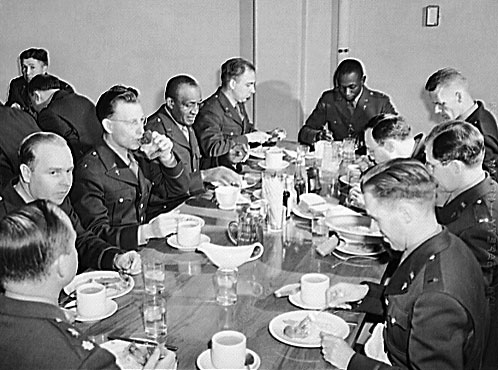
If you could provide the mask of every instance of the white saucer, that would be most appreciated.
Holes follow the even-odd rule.
[[[204,351],[197,357],[196,365],[200,370],[215,369],[215,368],[211,361],[211,351],[212,350],[208,349]],[[250,349],[246,349],[247,352],[251,354],[254,358],[254,363],[248,367],[251,370],[257,370],[260,366],[261,364],[261,360],[258,354]]]
[[[106,318],[111,316],[116,312],[118,308],[118,304],[113,300],[112,299],[108,299],[106,305],[106,312],[103,314],[98,316],[90,317],[80,316],[77,312],[77,311],[76,307],[69,309],[72,311],[76,313],[75,321],[85,322],[89,322],[98,321]]]
[[[200,239],[200,244],[192,247],[185,247],[180,245],[177,240],[177,234],[176,234],[169,236],[167,239],[167,243],[173,248],[180,250],[180,251],[191,252],[195,251],[199,245],[203,243],[210,242],[210,237],[204,234],[201,234]]]
[[[266,161],[264,160],[258,162],[258,165],[264,169],[273,170],[282,170],[286,168],[290,165],[290,163],[286,161],[282,161],[282,165],[279,167],[267,167],[266,165]]]
[[[309,310],[320,310],[326,307],[324,306],[319,306],[306,304],[306,303],[302,301],[301,295],[301,291],[300,291],[296,293],[288,296],[289,301],[294,305],[300,308],[306,309]]]
[[[236,205],[232,207],[223,207],[219,205],[218,204],[218,208],[222,210],[225,210],[230,211],[235,210],[236,206]]]

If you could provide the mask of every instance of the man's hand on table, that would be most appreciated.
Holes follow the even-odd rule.
[[[260,131],[256,131],[245,134],[245,135],[249,143],[257,142],[258,143],[263,143],[267,141],[271,138],[271,135],[267,134],[266,132]]]
[[[244,162],[249,156],[249,147],[247,144],[243,143],[235,143],[229,151],[228,156],[229,161],[234,164]]]
[[[238,186],[242,186],[241,176],[234,171],[228,168],[223,166],[212,168],[204,170],[201,170],[201,175],[203,182],[216,183],[214,182],[220,183],[223,185],[231,185],[235,184]]]
[[[135,251],[130,251],[125,253],[116,255],[114,262],[114,266],[117,270],[121,270],[128,274],[132,274],[140,271],[141,265],[141,258],[139,254]]]
[[[165,214],[161,214],[153,219],[147,224],[139,226],[140,230],[139,231],[140,238],[139,243],[153,238],[161,238],[176,232],[177,224],[176,218],[166,212]]]
[[[170,351],[162,346],[163,345],[158,345],[142,369],[147,370],[158,369],[165,370],[172,370],[177,369],[177,361],[175,352]]]
[[[322,353],[325,360],[331,364],[339,369],[346,369],[349,363],[355,352],[343,339],[332,335],[321,333],[321,339]]]
[[[329,288],[326,293],[327,301],[329,307],[341,308],[350,309],[351,307],[347,302],[355,302],[363,299],[367,294],[369,290],[368,285],[347,283],[342,282],[334,285]]]

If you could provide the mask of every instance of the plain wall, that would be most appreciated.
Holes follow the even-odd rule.
[[[241,21],[241,7],[238,0],[148,0],[144,1],[124,0],[45,0],[41,1],[25,0],[0,0],[0,100],[6,102],[9,81],[20,74],[17,58],[21,51],[30,47],[43,47],[49,51],[50,62],[49,71],[72,84],[78,92],[96,102],[101,93],[114,84],[124,84],[139,88],[145,112],[151,115],[163,101],[165,82],[174,75],[184,73],[192,75],[199,81],[205,99],[214,91],[219,83],[219,69],[223,61],[231,57],[249,53],[246,57],[252,57],[252,42],[244,42],[241,52],[241,34],[248,34],[247,20]],[[253,17],[244,4],[243,14]]]

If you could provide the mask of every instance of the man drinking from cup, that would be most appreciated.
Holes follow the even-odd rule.
[[[67,215],[50,201],[37,200],[4,217],[0,222],[0,282],[5,291],[0,297],[0,356],[3,368],[14,369],[118,369],[113,355],[100,347],[71,325],[64,310],[58,307],[59,292],[73,279],[77,270],[78,262],[75,246],[76,234]],[[161,350],[158,347],[144,368],[174,368],[176,359],[174,353],[161,349],[167,355],[163,360],[158,361]]]
[[[140,147],[146,121],[142,107],[138,99],[138,93],[133,87],[115,86],[102,94],[96,105],[98,117],[104,129],[103,143],[86,154],[78,164],[75,171],[75,183],[71,194],[74,206],[84,224],[102,238],[125,249],[136,249],[138,245],[145,244],[149,238],[163,237],[175,231],[176,223],[174,218],[157,218],[146,224],[146,211],[153,213],[155,208],[164,213],[164,204],[171,199],[184,199],[188,192],[188,179],[181,164],[172,153],[172,143],[167,137],[156,132],[152,132],[152,144],[156,146],[161,155],[152,160],[136,152]]]

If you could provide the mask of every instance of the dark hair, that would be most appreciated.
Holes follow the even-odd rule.
[[[56,77],[49,74],[39,74],[34,77],[31,80],[28,84],[28,94],[32,94],[36,91],[44,91],[54,89],[61,89],[60,80]]]
[[[372,129],[372,136],[376,143],[383,146],[387,139],[392,139],[402,141],[409,137],[411,132],[411,128],[403,117],[389,113],[382,113],[371,118],[365,127],[365,130]]]
[[[60,136],[54,133],[48,132],[36,132],[31,134],[24,138],[19,147],[18,154],[19,164],[24,164],[33,169],[32,166],[36,158],[35,153],[35,149],[41,144],[46,143],[50,143],[63,146],[67,146],[66,140]]]
[[[245,73],[247,69],[255,71],[254,65],[250,62],[242,58],[233,58],[224,62],[221,67],[221,80],[222,86],[227,86],[230,80],[238,77]]]
[[[71,235],[72,226],[67,215],[52,202],[44,200],[36,200],[6,215],[0,222],[0,282],[13,281],[36,280],[46,275],[51,264],[62,254],[69,254],[70,250],[69,243]]]
[[[466,86],[467,82],[466,78],[457,70],[453,68],[448,67],[439,70],[433,73],[428,79],[425,86],[425,90],[430,92],[434,91],[440,87],[448,85],[454,82],[460,82]]]
[[[23,60],[29,59],[31,58],[39,61],[43,63],[48,66],[48,53],[45,49],[37,48],[30,48],[21,52],[19,58],[21,64]]]
[[[483,135],[472,125],[464,121],[458,120],[451,120],[434,127],[426,138],[427,147],[432,148],[432,156],[437,160],[441,162],[447,162],[453,160],[458,160],[469,166],[480,165],[483,159],[485,148]]]
[[[435,198],[436,183],[424,165],[419,160],[397,158],[377,165],[372,167],[363,174],[361,181],[361,188],[363,192],[367,191],[371,193],[374,197],[389,201],[402,199],[415,200],[420,200],[433,202]]]
[[[356,59],[344,59],[338,66],[334,75],[334,80],[339,80],[339,77],[348,74],[355,72],[357,73],[359,77],[363,77],[364,73],[364,71],[362,65],[360,61]]]
[[[115,85],[105,92],[100,96],[96,105],[96,111],[98,119],[102,122],[103,119],[112,116],[114,113],[116,105],[119,101],[127,103],[134,103],[138,102],[138,91],[131,87],[127,87],[120,85]]]
[[[185,84],[191,86],[197,87],[198,83],[191,77],[187,75],[178,75],[173,77],[167,82],[167,84],[165,90],[165,99],[169,97],[173,99],[177,99],[180,86]]]

